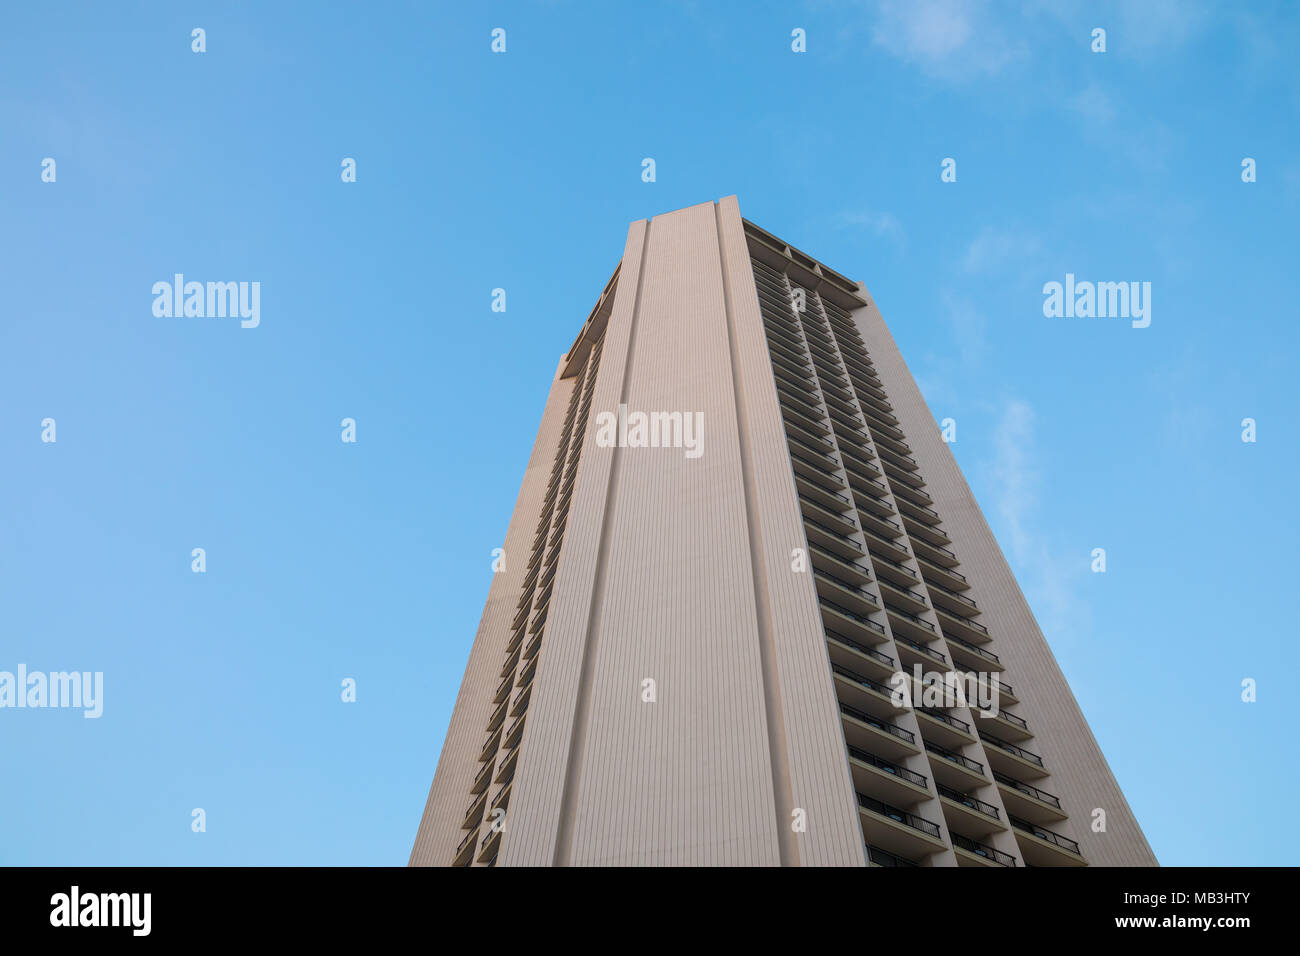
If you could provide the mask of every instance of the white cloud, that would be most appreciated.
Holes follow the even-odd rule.
[[[879,16],[873,29],[874,42],[905,61],[917,64],[929,74],[951,80],[968,79],[976,75],[998,73],[1015,55],[984,0],[884,0],[879,7]]]
[[[1045,632],[1058,635],[1077,631],[1086,614],[1073,592],[1072,578],[1081,573],[1083,557],[1072,561],[1053,553],[1046,543],[1030,531],[1030,524],[1038,503],[1038,489],[1041,479],[1033,451],[1035,417],[1032,407],[1020,400],[1011,400],[1005,406],[993,437],[993,460],[988,470],[996,490],[992,496],[995,512],[995,523],[1002,532],[999,537],[1015,574]]]
[[[842,212],[839,217],[842,224],[849,226],[864,228],[877,237],[882,238],[890,237],[899,238],[902,234],[901,224],[892,213],[864,210],[862,211]]]
[[[1115,110],[1108,95],[1097,84],[1093,83],[1067,101],[1070,108],[1095,126],[1106,126],[1112,123],[1115,117]]]
[[[1022,266],[1038,254],[1040,247],[1039,239],[1032,235],[986,226],[970,242],[962,259],[962,266],[967,272],[980,273],[1008,265]]]

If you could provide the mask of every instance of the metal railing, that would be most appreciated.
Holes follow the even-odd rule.
[[[940,836],[940,829],[937,824],[871,797],[857,793],[859,805],[871,811],[937,838]]]
[[[1018,747],[997,737],[980,733],[979,735],[984,742],[1004,751],[1020,757],[1037,766],[1044,767],[1043,759],[1038,755]]]
[[[940,795],[975,810],[980,813],[995,819],[1000,819],[1000,814],[997,807],[955,789],[938,783],[937,788]]]
[[[1012,826],[1062,848],[1077,855],[1082,855],[1078,843],[1061,835],[1009,814],[1008,819]]]
[[[951,834],[954,846],[959,847],[972,853],[992,860],[1004,866],[1015,867],[1015,858],[1005,853],[987,845],[958,834]]]
[[[983,765],[964,756],[927,741],[926,750],[941,758],[970,770],[982,776],[984,771]]]
[[[878,719],[849,705],[839,702],[839,707],[842,713],[859,721],[897,737],[910,743],[915,743],[915,735],[905,729]]]
[[[881,770],[899,777],[923,788],[928,789],[928,778],[861,749],[849,745],[848,752],[852,758]]]

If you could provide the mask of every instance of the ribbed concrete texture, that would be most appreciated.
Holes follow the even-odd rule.
[[[866,289],[742,218],[735,196],[632,223],[620,263],[559,366],[504,545],[506,566],[494,578],[410,858],[411,865],[984,866],[1154,865],[1154,858],[929,410]]]

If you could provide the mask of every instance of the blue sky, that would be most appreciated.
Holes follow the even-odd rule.
[[[1297,243],[1300,202],[1300,14],[1289,4],[927,3],[702,4],[503,3],[462,12],[448,5],[173,4],[10,6],[0,17],[0,464],[0,669],[103,671],[104,716],[89,721],[73,710],[0,710],[0,862],[15,864],[404,864],[555,364],[617,263],[630,221],[735,192],[745,216],[869,286],[936,415],[958,421],[956,455],[1160,861],[1166,864],[1296,864],[1297,836],[1277,810],[1295,794],[1296,646],[1282,607],[1294,591]],[[1108,318],[1045,319],[1042,285],[1065,277],[1153,283],[1150,328]],[[262,321],[154,317],[152,285],[178,272],[198,281],[260,281]],[[507,53],[489,52],[491,28],[507,29]],[[1094,547],[1107,549],[1107,573],[1089,571]],[[1107,52],[1090,52],[1092,28],[1107,29]],[[357,443],[339,441],[343,417],[356,419]],[[1258,680],[1258,702],[1240,701],[1242,679]],[[340,182],[342,158],[357,160],[357,182]],[[957,182],[939,181],[944,157],[957,160]],[[494,287],[507,289],[507,312],[489,310]],[[790,51],[793,28],[807,30],[807,53]],[[1258,421],[1258,442],[1240,440],[1244,417]],[[194,547],[206,549],[207,573],[190,572]],[[357,680],[357,703],[340,702],[345,677]],[[656,159],[657,182],[641,182],[642,158]],[[190,832],[194,807],[206,810],[207,833]],[[206,53],[191,52],[192,28],[206,29]],[[1256,159],[1257,182],[1242,183],[1242,158]],[[43,419],[56,420],[56,443],[41,442]]]

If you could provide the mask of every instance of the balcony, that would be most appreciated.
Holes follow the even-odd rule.
[[[513,671],[504,677],[497,688],[493,698],[493,704],[499,705],[506,700],[513,686],[515,676]]]
[[[865,565],[849,560],[824,549],[817,545],[810,543],[810,555],[814,568],[820,567],[856,585],[868,584],[872,579],[871,569]]]
[[[491,803],[491,807],[492,811],[503,810],[508,809],[508,806],[513,784],[512,780],[502,788]]]
[[[904,485],[897,490],[900,496],[920,505],[929,506],[933,506],[933,500],[929,494],[921,489],[906,485]]]
[[[897,539],[891,540],[873,532],[869,529],[863,529],[866,533],[866,539],[873,556],[879,553],[896,562],[908,560],[910,556],[904,544]]]
[[[866,845],[866,853],[869,867],[919,867],[918,863],[890,853],[878,847]]]
[[[476,795],[481,794],[485,791],[492,775],[491,772],[495,763],[489,759],[478,772],[471,787],[471,793]]]
[[[988,629],[977,621],[957,617],[940,608],[936,608],[938,619],[943,630],[947,633],[961,638],[969,643],[987,644],[991,639]]]
[[[926,740],[925,749],[932,757],[930,765],[937,782],[959,789],[968,789],[972,787],[981,786],[987,783],[983,765],[954,751],[953,751]]]
[[[919,465],[914,458],[900,453],[889,447],[883,442],[877,441],[877,449],[883,462],[888,466],[892,466],[901,471],[909,473],[914,472],[918,469]]]
[[[1068,838],[1018,817],[1010,816],[1009,820],[1026,863],[1033,866],[1086,866],[1087,862],[1083,857],[1078,843]]]
[[[832,509],[822,505],[805,495],[800,494],[799,498],[804,516],[816,520],[820,525],[828,527],[838,532],[844,536],[852,535],[858,530],[851,518]]]
[[[993,775],[1003,802],[1009,814],[1014,814],[1025,820],[1037,823],[1058,821],[1066,818],[1058,797],[1024,782],[995,771]]]
[[[837,680],[836,690],[838,699],[843,703],[887,721],[896,715],[901,708],[894,687],[863,675],[842,665],[832,663],[832,672]]]
[[[519,748],[512,749],[502,762],[500,769],[493,779],[494,783],[500,784],[512,779],[518,762]]]
[[[928,610],[929,606],[923,594],[918,591],[913,591],[901,585],[893,583],[882,578],[880,582],[882,599],[886,600],[893,608],[907,612],[912,615]],[[934,627],[929,625],[928,630],[933,633]],[[924,622],[926,626],[930,622]]]
[[[477,857],[478,862],[493,865],[499,852],[503,831],[499,829],[490,829],[488,833],[484,838],[481,845],[481,849]]]
[[[1000,772],[1008,776],[1038,778],[1048,775],[1041,757],[1000,738],[979,731],[979,735],[985,746],[985,751],[995,772]]]
[[[503,679],[514,671],[520,659],[521,649],[515,649],[508,657],[505,664],[499,674]]]
[[[905,512],[902,516],[906,528],[913,538],[919,538],[923,541],[935,547],[950,547],[952,542],[950,538],[944,530],[938,526],[919,522]]]
[[[851,774],[857,791],[884,801],[892,801],[907,806],[912,806],[931,797],[926,777],[869,752],[850,746],[848,750]]]
[[[982,722],[999,733],[1002,738],[1017,741],[1023,741],[1033,736],[1024,718],[1004,710],[999,709],[993,718],[981,718]]]
[[[866,553],[862,545],[854,539],[805,513],[803,517],[806,537],[810,544],[815,544],[846,560],[851,560],[864,557]]]
[[[970,724],[939,709],[923,707],[916,707],[918,722],[924,738],[942,745],[946,748],[957,748],[974,743],[977,739]],[[914,696],[914,702],[924,699],[918,696]],[[914,690],[913,695],[919,695],[920,691]]]
[[[894,724],[840,701],[839,705],[846,744],[870,752],[880,754],[887,758],[896,760],[921,753],[914,734]]]
[[[927,641],[933,639],[936,635],[934,626],[928,622],[902,609],[891,603],[889,594],[882,587],[882,598],[885,603],[891,629],[895,635],[902,634],[915,640]]]
[[[915,573],[900,563],[882,555],[872,552],[871,558],[877,574],[882,578],[897,586],[900,590],[907,590],[913,585],[920,585],[920,579]]]
[[[829,658],[832,664],[851,670],[864,669],[886,679],[898,670],[894,658],[866,644],[857,641],[829,628],[824,628]]]
[[[925,666],[931,666],[934,662],[946,667],[948,662],[946,656],[918,641],[896,632],[894,638],[902,656],[910,663],[918,662]]]
[[[489,735],[482,748],[478,757],[480,762],[489,760],[495,753],[500,742],[501,736],[501,731],[499,729]]]
[[[840,463],[838,459],[834,457],[828,445],[819,446],[808,441],[803,440],[796,435],[792,435],[787,427],[787,439],[790,446],[792,456],[797,454],[802,460],[808,461],[809,459],[823,471],[828,472],[833,471],[839,467]]]
[[[522,736],[523,730],[527,715],[526,712],[517,718],[506,733],[505,737],[505,741],[507,748],[513,749],[518,743]]]
[[[911,449],[905,442],[894,438],[885,433],[882,428],[879,432],[873,428],[872,434],[875,441],[881,448],[902,460],[910,460]]]
[[[789,450],[793,470],[797,479],[817,484],[823,490],[839,494],[845,490],[843,480],[834,473],[834,467],[824,467],[794,451]]]
[[[951,831],[954,825],[959,829],[982,836],[994,832],[1006,829],[998,808],[963,791],[940,784],[938,788],[941,803]]]
[[[462,824],[462,828],[477,828],[478,824],[482,821],[483,813],[487,800],[487,795],[485,791],[484,793],[476,795],[467,809]]]
[[[844,607],[857,614],[863,615],[880,611],[880,606],[871,594],[854,583],[846,580],[814,566],[814,582],[819,595],[836,605]]]
[[[826,627],[844,634],[856,640],[867,642],[884,640],[886,633],[883,626],[820,595],[820,602],[823,624]]]
[[[452,864],[453,867],[465,867],[471,865],[473,858],[473,851],[476,845],[476,839],[480,830],[476,827],[467,832],[458,845]]]
[[[946,587],[943,583],[926,579],[931,598],[936,605],[960,617],[967,618],[980,613],[978,605],[972,598]]]
[[[817,436],[828,436],[831,432],[830,425],[824,421],[819,421],[795,409],[791,402],[781,402],[781,412],[786,422]]]
[[[857,510],[859,521],[863,529],[888,538],[896,539],[901,537],[902,531],[898,525],[889,519],[876,515],[860,506]],[[868,506],[873,503],[870,498],[860,503],[864,506]]]
[[[939,825],[900,808],[859,792],[857,796],[864,835],[869,843],[891,853],[909,857],[918,857],[945,850],[946,846],[942,840]]]
[[[1001,671],[1005,670],[997,655],[993,653],[945,632],[944,636],[947,642],[954,661],[977,671]]]
[[[795,483],[800,496],[808,498],[831,510],[839,509],[846,510],[852,506],[852,502],[848,496],[839,492],[827,488],[803,476],[796,471],[795,476]]]
[[[876,465],[860,455],[856,456],[850,451],[840,449],[845,461],[846,468],[851,476],[863,476],[873,479],[878,479],[882,476],[882,472]]]
[[[990,846],[955,833],[951,833],[954,849],[958,859],[958,866],[993,866],[1016,867],[1015,858]]]
[[[887,459],[881,458],[885,468],[893,484],[901,483],[916,488],[924,487],[927,482],[917,473],[909,472],[899,467]]]
[[[905,434],[897,427],[897,420],[893,415],[881,411],[874,406],[863,403],[863,413],[867,418],[873,433],[878,430],[881,434],[900,441],[905,440]]]
[[[959,562],[955,553],[948,549],[934,545],[918,536],[912,536],[911,540],[914,551],[919,560],[927,562],[931,565],[946,568],[955,567]]]

